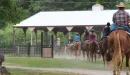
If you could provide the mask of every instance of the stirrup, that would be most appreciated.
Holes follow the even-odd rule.
[[[126,31],[126,32],[130,37],[130,33]]]

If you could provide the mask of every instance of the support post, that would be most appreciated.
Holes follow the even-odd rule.
[[[43,49],[42,51],[43,47],[43,32],[41,32],[41,58],[43,55]]]
[[[31,43],[31,47],[32,45],[32,33],[35,28],[36,27],[29,27],[29,29],[31,32],[31,41],[30,39]]]
[[[13,27],[13,46],[16,44],[15,39],[15,29],[17,28]]]
[[[31,47],[30,43],[28,43],[28,57],[30,57],[30,51]]]
[[[32,30],[31,32],[31,47],[32,45]]]
[[[54,38],[53,40],[53,35],[51,35],[51,39],[52,43],[51,42],[52,52],[52,59],[54,57],[53,53],[53,49],[54,45],[53,47],[54,43],[53,45],[54,40],[53,42]]]
[[[26,34],[27,28],[23,27],[25,28],[22,28],[24,32],[24,45],[26,45]]]
[[[36,40],[35,38],[36,42],[36,47],[37,45],[37,30],[35,28],[34,33],[35,31]]]

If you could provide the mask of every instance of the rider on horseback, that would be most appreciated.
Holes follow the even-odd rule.
[[[89,44],[90,46],[92,42],[95,42],[98,46],[98,42],[94,39],[96,39],[95,30],[93,29],[90,30],[91,32]]]
[[[81,49],[83,45],[83,44],[87,44],[89,41],[90,35],[88,30],[86,29],[84,30],[84,34],[83,41],[81,43]]]
[[[100,41],[104,38],[108,37],[111,31],[110,24],[111,23],[107,22],[107,26],[104,27],[103,32],[103,36]]]
[[[84,31],[85,32],[84,35],[84,41],[87,40],[89,40],[89,36],[90,36],[89,32],[86,28]]]
[[[79,33],[76,33],[75,40],[75,42],[80,42],[80,38]]]
[[[111,28],[110,30],[110,23],[108,22],[106,27],[103,29],[103,33],[104,37],[105,37],[109,36]]]
[[[73,43],[73,36],[70,36],[68,40],[69,40],[69,44],[72,43]]]
[[[90,41],[94,41],[96,37],[94,33],[96,31],[93,29],[89,30],[91,31],[90,40]]]
[[[130,17],[129,13],[125,11],[125,6],[123,2],[120,2],[120,4],[116,6],[120,9],[115,13],[114,12],[113,19],[113,23],[115,23],[111,25],[111,30],[113,30],[117,27],[123,27],[126,31],[130,32],[129,24],[130,22]]]

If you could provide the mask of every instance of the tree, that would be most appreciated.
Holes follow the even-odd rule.
[[[22,7],[18,7],[15,2],[14,2],[10,0],[0,0],[0,26],[1,28],[7,25],[7,23],[14,23],[15,24],[19,22],[28,16],[27,13],[28,13],[27,10],[23,10]]]

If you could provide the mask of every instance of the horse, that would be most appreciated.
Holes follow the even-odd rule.
[[[85,59],[85,52],[87,55],[88,60],[89,58],[89,40],[85,40],[83,43],[81,48],[83,49],[81,49],[83,54],[83,59]]]
[[[4,55],[0,53],[0,66],[2,66],[2,64],[4,61]]]
[[[108,37],[104,37],[101,41],[100,39],[99,46],[100,52],[102,56],[104,64],[105,67],[105,58],[108,48]]]
[[[124,58],[122,58],[125,54],[126,58],[126,63],[127,73],[126,71],[127,75],[129,75],[128,71],[129,63],[130,49],[129,50],[130,46],[130,43],[129,45],[130,41],[130,38],[128,34],[126,33],[127,32],[121,29],[117,29],[113,31],[112,31],[109,36],[108,41],[108,52],[106,58],[107,56],[107,61],[111,61],[109,62],[109,66],[114,65],[113,70],[113,75],[116,75],[116,65],[117,67],[118,74],[117,72],[117,74],[120,75],[120,71],[122,64],[122,59]]]
[[[67,45],[67,52],[71,57],[73,55],[74,51],[75,47],[74,49],[74,44],[72,43],[68,44]]]
[[[79,51],[81,51],[80,47],[81,43],[79,42],[75,42],[74,46],[75,50],[75,55],[77,60],[78,58],[79,57],[81,52]]]
[[[55,53],[59,55],[61,55],[62,51],[61,50],[61,46],[60,45],[56,45],[55,48]]]
[[[90,55],[92,58],[92,63],[93,61],[93,57],[95,57],[95,63],[96,61],[96,55],[98,48],[98,42],[94,40],[92,40],[92,42],[91,40],[89,44],[90,46],[89,45],[90,51]]]

